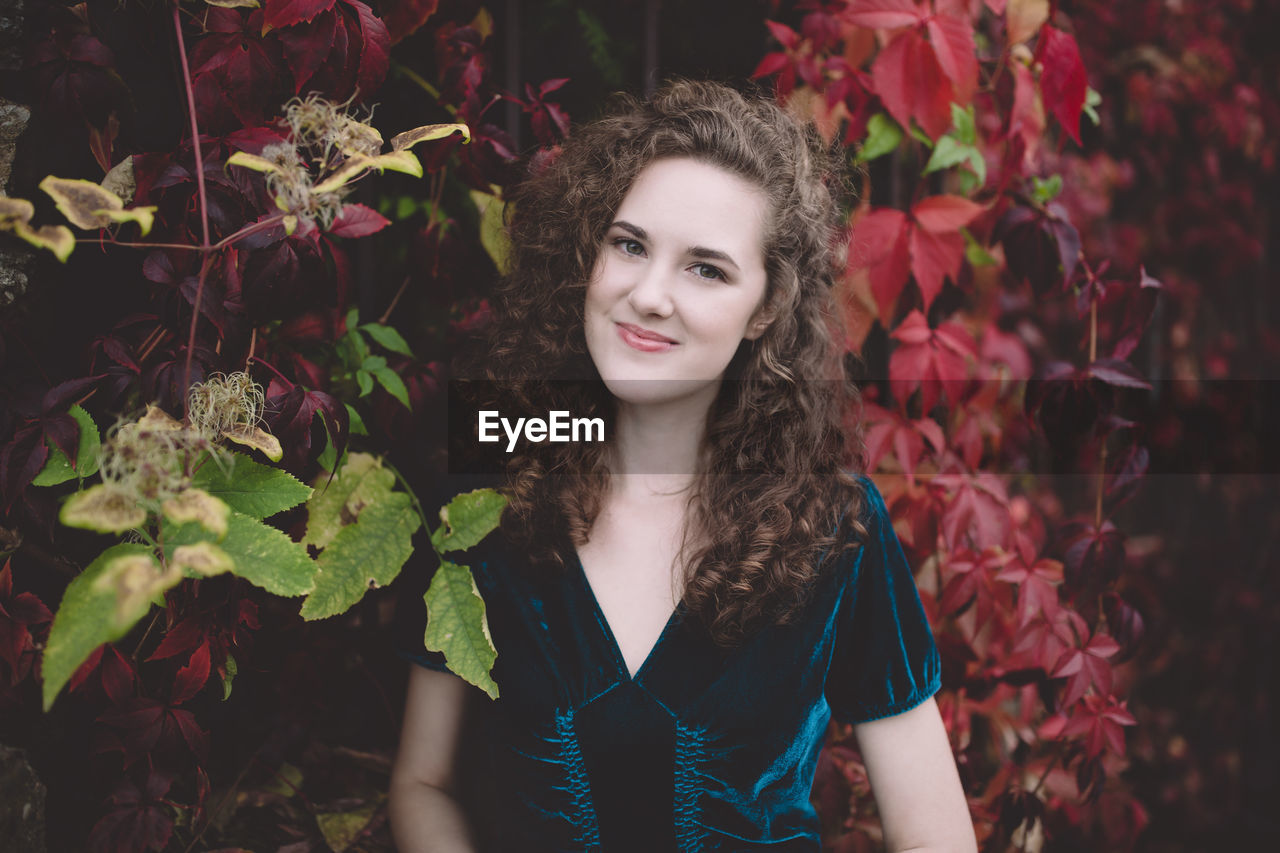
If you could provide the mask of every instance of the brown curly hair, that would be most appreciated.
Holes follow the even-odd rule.
[[[847,245],[839,201],[849,185],[836,158],[813,130],[766,97],[712,82],[681,80],[668,83],[646,102],[617,94],[604,117],[576,129],[557,155],[508,194],[509,273],[497,289],[487,349],[472,375],[501,388],[508,410],[539,412],[560,409],[612,423],[614,401],[589,357],[584,334],[585,291],[614,214],[642,168],[660,158],[688,157],[723,168],[762,188],[770,201],[765,251],[768,282],[764,302],[776,318],[761,338],[740,345],[709,414],[704,446],[709,465],[695,479],[681,554],[687,553],[690,530],[701,531],[704,544],[687,559],[683,603],[719,645],[732,645],[765,622],[786,623],[798,613],[819,573],[821,557],[837,544],[851,549],[868,534],[859,521],[864,500],[855,475],[866,469],[857,387],[848,379],[832,287]],[[575,564],[574,546],[585,543],[609,488],[606,443],[531,443],[510,458],[502,530],[541,566],[557,572]]]

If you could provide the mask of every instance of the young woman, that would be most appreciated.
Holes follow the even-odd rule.
[[[889,850],[975,850],[975,838],[952,753],[933,695],[940,686],[939,655],[880,493],[862,471],[861,430],[850,416],[858,395],[845,376],[830,287],[840,266],[839,168],[812,132],[773,103],[710,82],[669,83],[647,103],[621,98],[606,117],[576,130],[557,157],[513,193],[511,273],[503,283],[484,371],[520,417],[557,410],[606,421],[604,442],[525,443],[513,453],[503,525],[470,561],[487,608],[501,698],[484,708],[485,770],[497,788],[467,819],[454,794],[458,734],[477,693],[423,649],[414,654],[400,750],[392,777],[391,822],[401,851],[671,851],[819,850],[819,824],[808,797],[829,719],[851,723],[868,770]]]

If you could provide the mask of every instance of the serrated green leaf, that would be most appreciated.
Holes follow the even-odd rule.
[[[365,508],[355,523],[343,527],[326,547],[317,560],[318,571],[315,588],[303,604],[300,614],[307,620],[323,619],[344,612],[360,600],[368,590],[388,585],[395,579],[412,552],[412,536],[421,523],[407,493],[391,492],[378,502]]]
[[[856,158],[857,162],[867,162],[889,153],[896,149],[901,142],[903,135],[902,129],[891,117],[883,113],[877,113],[871,117],[867,125],[868,134],[866,139],[859,150]]]
[[[90,415],[80,405],[74,405],[68,411],[78,424],[80,431],[76,454],[77,458],[74,471],[67,456],[60,448],[45,439],[49,449],[49,456],[43,469],[37,474],[32,483],[37,486],[50,486],[59,484],[78,477],[82,479],[93,475],[98,469],[101,439],[99,430]]]
[[[206,462],[194,475],[192,484],[224,502],[234,510],[255,519],[264,519],[306,501],[313,491],[286,471],[260,463],[245,455],[232,453],[233,462],[225,472],[212,461]]]
[[[348,454],[337,475],[330,480],[326,476],[316,480],[316,490],[307,505],[308,521],[303,543],[324,549],[344,526],[353,523],[364,509],[386,499],[395,485],[395,475],[370,454],[354,452]]]
[[[358,327],[362,331],[369,335],[376,343],[388,350],[411,357],[413,355],[407,343],[397,330],[389,326],[376,323],[368,323]]]
[[[474,546],[499,525],[502,511],[507,503],[506,497],[492,489],[480,489],[457,495],[439,513],[444,523],[432,537],[432,543],[439,552],[463,550]]]
[[[149,546],[133,543],[123,543],[108,548],[68,585],[50,629],[42,661],[43,685],[43,707],[47,711],[62,688],[93,651],[102,644],[121,639],[146,612],[144,607],[130,619],[120,620],[117,613],[118,592],[99,582],[118,559],[138,557],[153,560]]]
[[[146,523],[147,512],[132,498],[105,484],[99,484],[72,494],[62,506],[59,517],[64,525],[108,533],[121,533]]]
[[[167,519],[177,525],[193,521],[201,524],[207,530],[219,537],[224,536],[227,530],[227,519],[231,510],[227,503],[201,489],[192,487],[165,501],[162,505],[162,511]]]
[[[216,544],[234,563],[233,573],[274,594],[284,597],[294,597],[308,594],[314,587],[316,565],[302,544],[295,542],[281,531],[245,514],[233,511],[228,520],[228,533]],[[167,555],[178,546],[213,540],[213,535],[194,522],[179,526],[164,524],[164,545]]]
[[[444,653],[448,667],[463,679],[485,691],[493,699],[498,698],[498,688],[490,674],[497,655],[488,627],[485,604],[479,593],[469,567],[443,561],[424,596],[429,618],[423,640],[427,649]]]
[[[385,366],[372,370],[373,375],[384,389],[404,405],[407,409],[411,409],[408,391],[401,377],[390,368]]]

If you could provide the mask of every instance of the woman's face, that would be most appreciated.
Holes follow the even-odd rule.
[[[656,160],[640,172],[609,227],[585,295],[585,334],[588,350],[605,384],[619,400],[635,403],[663,402],[702,394],[712,397],[741,342],[758,338],[769,324],[761,311],[767,284],[763,245],[768,200],[761,188],[720,167],[686,158]]]

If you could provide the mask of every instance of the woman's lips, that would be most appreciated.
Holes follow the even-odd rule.
[[[639,351],[646,352],[662,352],[672,348],[677,344],[668,340],[657,340],[639,335],[633,330],[639,328],[622,324],[616,324],[615,326],[621,339],[629,346]]]

